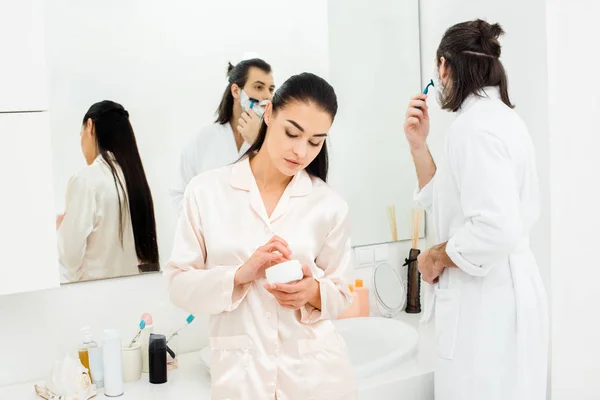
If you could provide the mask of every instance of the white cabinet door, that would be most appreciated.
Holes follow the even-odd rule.
[[[45,59],[44,30],[44,0],[0,0],[0,112],[15,111],[35,111],[48,109],[46,64]]]
[[[59,274],[55,227],[55,220],[53,200],[53,182],[48,112],[30,113],[0,114],[0,182],[1,186],[0,209],[0,295],[45,289],[59,286]]]

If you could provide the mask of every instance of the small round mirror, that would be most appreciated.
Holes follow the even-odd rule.
[[[381,315],[390,318],[395,316],[401,311],[405,304],[406,298],[406,286],[404,281],[396,271],[388,263],[381,263],[374,268],[373,275],[373,280],[374,296]]]

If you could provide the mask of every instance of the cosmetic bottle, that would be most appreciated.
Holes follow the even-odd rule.
[[[82,343],[79,345],[78,352],[79,359],[82,365],[87,369],[90,376],[90,379],[94,380],[94,375],[90,367],[90,350],[93,348],[98,348],[98,344],[92,340],[92,336],[91,331],[89,326],[85,326],[80,330],[82,334]]]
[[[167,343],[165,335],[157,334],[151,334],[149,340],[149,382],[153,384],[162,384],[167,382]]]
[[[356,292],[358,296],[359,304],[359,317],[368,317],[370,314],[369,296],[369,292],[368,288],[364,287],[362,279],[355,279],[355,285],[354,292]]]
[[[122,344],[120,334],[114,329],[108,329],[104,331],[103,342],[103,359],[104,381],[104,394],[108,397],[116,397],[121,396],[124,392],[122,361]]]
[[[352,298],[350,306],[337,318],[339,319],[359,317],[360,313],[360,300],[357,292],[354,291],[354,286],[352,284],[348,285],[351,294],[351,298]]]

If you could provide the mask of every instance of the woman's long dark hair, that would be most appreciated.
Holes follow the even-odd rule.
[[[83,118],[83,124],[87,123],[88,119],[92,120],[99,153],[112,172],[119,200],[120,228],[120,238],[123,243],[124,218],[123,202],[121,198],[121,193],[125,194],[132,225],[137,256],[141,264],[139,267],[142,272],[159,271],[159,256],[153,200],[139,153],[133,129],[130,123],[128,113],[120,104],[106,100],[93,104]],[[122,182],[117,170],[117,165],[121,169],[125,182]]]
[[[442,102],[442,108],[447,110],[456,111],[460,108],[465,99],[471,94],[480,95],[481,89],[487,86],[498,86],[502,101],[509,107],[514,107],[510,100],[508,92],[508,78],[500,58],[501,54],[501,46],[498,39],[505,33],[498,23],[492,25],[485,21],[478,19],[473,21],[462,22],[451,27],[445,32],[437,51],[437,62],[439,67],[441,57],[445,58],[449,71],[450,81]]]
[[[243,60],[234,66],[229,62],[227,72],[228,82],[229,82],[224,92],[219,106],[217,110],[217,118],[215,122],[223,125],[231,122],[233,115],[233,111],[234,99],[231,90],[232,85],[236,84],[239,88],[243,89],[247,82],[250,69],[253,67],[258,68],[266,73],[271,73],[271,66],[262,59],[255,58],[253,59]]]
[[[330,115],[333,122],[338,108],[337,97],[333,88],[329,83],[319,76],[309,73],[303,73],[291,77],[275,92],[272,102],[273,114],[287,105],[293,102],[306,103],[315,105]],[[306,167],[306,171],[310,174],[317,177],[326,182],[328,173],[328,159],[327,142],[325,141],[317,157]],[[264,120],[263,121],[257,138],[241,159],[248,157],[260,150],[265,140],[267,132],[267,126]]]

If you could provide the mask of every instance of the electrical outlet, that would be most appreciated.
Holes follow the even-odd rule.
[[[374,254],[375,262],[382,262],[387,261],[389,257],[388,250],[388,245],[386,244],[382,244],[384,245],[379,245],[374,247]]]
[[[372,248],[368,247],[364,248],[357,248],[356,251],[356,256],[359,266],[374,264],[374,253]]]

